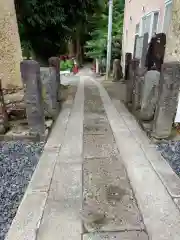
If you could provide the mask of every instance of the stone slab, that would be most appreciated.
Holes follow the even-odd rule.
[[[175,203],[178,207],[180,210],[180,198],[174,198],[174,201]]]
[[[163,183],[172,197],[180,197],[180,180],[178,176],[177,176],[169,165],[166,161],[156,149],[155,147],[147,137],[146,135],[140,128],[137,124],[138,124],[133,116],[129,117],[125,116],[122,116],[122,117],[129,128],[130,128],[131,132],[130,134],[123,137],[128,137],[128,141],[130,142],[132,137],[133,136],[139,144],[140,144],[143,151],[147,158],[150,162],[161,179]],[[116,105],[116,109],[121,113],[122,108],[121,107]],[[122,131],[121,134],[122,136]]]
[[[60,201],[53,201],[48,199],[44,212],[40,227],[38,231],[37,237],[36,240],[48,240],[52,239],[53,240],[57,239],[72,240],[80,240],[81,238],[82,230],[82,226],[81,221],[79,217],[79,199],[76,201],[66,201],[68,200]]]
[[[45,146],[45,149],[60,148],[61,145],[64,137],[66,128],[69,118],[71,109],[67,108],[68,109],[63,109],[59,115],[54,125],[50,135]]]
[[[67,156],[61,155],[60,152],[57,158],[57,163],[61,163],[74,164],[80,164],[84,161],[83,160],[82,156]]]
[[[83,108],[82,102],[83,104],[83,94],[81,94],[81,89],[82,89],[79,84],[78,91],[76,94],[75,99],[69,103],[69,99],[62,105],[64,105],[62,110],[57,119],[55,123],[51,133],[44,149],[60,148],[62,144],[63,141],[66,141],[70,134],[68,133],[71,131],[72,131],[72,124],[73,122],[73,127],[76,122],[78,122],[80,127],[81,123],[82,125],[84,124],[80,122],[82,121],[83,123],[83,118],[81,121],[82,116],[83,115],[79,114],[80,121],[79,118],[77,121],[77,108],[79,107],[81,110],[80,112],[83,112],[82,108]],[[77,137],[77,133],[76,136],[73,132],[71,132],[73,136]],[[79,101],[81,101],[81,104],[80,106],[79,105]],[[78,125],[76,129],[78,132]],[[69,131],[65,131],[68,129],[69,129]],[[71,141],[70,140],[71,138],[67,140]],[[68,106],[67,108],[67,104],[68,102]],[[82,107],[80,108],[80,107],[82,104]],[[67,152],[69,152],[68,150],[67,148]],[[73,129],[75,129],[74,126]],[[67,138],[66,139],[66,140],[63,139]],[[80,97],[79,95],[80,93]],[[71,119],[70,117],[71,115]]]
[[[53,174],[56,161],[57,157],[57,152],[52,151],[44,150],[40,158],[37,166],[29,184],[28,189],[27,187],[27,192],[48,192],[49,190]]]
[[[105,111],[103,106],[102,101],[100,97],[98,88],[96,86],[94,87],[85,87],[85,95],[84,110],[86,114],[86,112],[99,113],[104,113]]]
[[[84,204],[92,207],[92,211],[97,212],[96,207],[102,213],[104,213],[105,217],[101,223],[95,224],[89,223],[88,219],[84,219],[85,227],[89,232],[102,231],[113,231],[136,230],[140,230],[144,228],[142,221],[141,215],[137,206],[126,172],[125,168],[120,158],[114,157],[106,158],[85,159],[83,166],[83,192]]]
[[[74,163],[76,164],[57,163],[55,169],[51,185],[49,192],[49,198],[53,200],[58,201],[65,199],[81,199],[82,193],[82,166],[83,165]]]
[[[136,142],[134,138],[127,139],[123,136],[117,132],[119,126],[113,121],[112,117],[116,115],[116,110],[112,104],[110,104],[110,98],[105,90],[102,86],[97,83],[99,88],[108,117],[109,121],[110,119],[112,129],[115,136],[118,147],[121,153],[122,158],[127,170],[133,188],[140,207],[147,230],[151,238],[160,240],[179,239],[180,233],[180,217],[179,210],[174,203],[172,197],[168,193],[165,187],[162,182],[153,168],[151,164],[145,156],[140,145]],[[120,117],[118,119],[122,120]]]
[[[141,145],[144,152],[147,158],[150,162],[155,170],[162,181],[164,185],[167,189],[169,193],[172,197],[180,197],[180,179],[172,169],[168,163],[161,155],[156,149],[154,145],[148,146],[141,142],[142,145]]]
[[[132,115],[125,106],[120,100],[112,99],[112,102],[116,108],[119,112],[121,116],[129,116],[130,117]]]
[[[99,102],[98,99],[94,99],[92,100],[85,100],[85,106],[84,110],[85,112],[100,113],[105,113],[105,111],[103,107],[102,103],[99,99]]]
[[[7,235],[5,239],[8,240],[15,240],[13,239],[20,240],[35,240],[38,227],[39,227],[39,223],[42,217],[45,204],[47,197],[47,193],[38,192],[40,193],[25,194],[25,195],[19,207],[16,215],[14,219]]]
[[[84,134],[102,134],[111,133],[111,129],[107,118],[105,117],[91,118],[91,114],[85,114],[84,119]]]
[[[130,232],[116,232],[98,233],[94,233],[84,234],[83,236],[83,240],[115,240],[113,239],[122,240],[148,240],[148,237],[146,233],[144,232],[136,231],[132,231]]]
[[[118,151],[116,146],[115,141],[112,135],[113,134],[108,134],[104,135],[84,135],[84,156],[85,158],[104,157],[116,155],[118,154]]]
[[[82,152],[83,144],[83,126],[84,106],[84,87],[82,81],[79,85],[76,96],[74,101],[74,105],[72,109],[71,113],[67,126],[67,130],[64,137],[63,138],[63,144],[61,148],[61,156],[68,157],[77,157],[81,156]]]

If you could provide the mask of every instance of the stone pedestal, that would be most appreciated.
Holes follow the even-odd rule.
[[[30,129],[30,133],[34,135],[38,135],[43,136],[45,133],[45,126],[44,109],[42,95],[42,87],[40,77],[40,66],[36,61],[32,60],[25,60],[21,62],[21,72],[22,78],[24,85],[25,95],[24,95],[26,107],[26,111],[28,123]]]
[[[159,139],[168,138],[171,134],[172,126],[176,111],[179,92],[180,86],[180,63],[178,62],[170,62],[168,63],[164,63],[162,66],[160,80],[160,84],[158,101],[157,105],[153,127],[153,131],[152,136]]]
[[[53,90],[52,88],[53,94],[54,96],[55,94],[59,102],[61,100],[60,89],[60,59],[57,57],[51,57],[49,60],[49,65],[50,81],[52,82]]]
[[[154,116],[154,114],[158,97],[158,93],[159,85],[160,74],[159,72],[155,70],[151,70],[146,73],[144,77],[144,82],[142,92],[141,108],[140,115],[141,120],[148,121],[149,121],[153,120]]]

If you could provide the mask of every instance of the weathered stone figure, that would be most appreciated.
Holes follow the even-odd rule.
[[[34,135],[38,135],[43,136],[45,133],[45,126],[44,109],[42,95],[42,89],[40,77],[40,64],[33,60],[23,60],[21,64],[21,71],[23,83],[24,83],[25,95],[26,110],[28,123],[30,129],[30,133]]]
[[[155,110],[158,97],[159,84],[161,67],[163,63],[166,40],[166,37],[164,33],[160,33],[158,34],[157,34],[152,38],[147,52],[145,66],[147,70],[147,71],[144,77],[144,82],[142,96],[141,104],[140,119],[148,121],[153,120]]]
[[[139,59],[132,59],[132,72],[130,76],[131,76],[132,80],[131,79],[132,85],[132,89],[133,87],[132,94],[132,107],[133,111],[137,110],[140,106],[140,102],[141,86],[141,79],[138,75],[139,65],[139,61],[140,63]]]
[[[171,134],[171,130],[173,122],[173,121],[177,107],[179,91],[180,83],[180,63],[178,62],[170,62],[168,63],[164,63],[162,67],[160,82],[160,88],[159,94],[158,103],[155,115],[155,119],[153,127],[153,136],[157,138],[166,138],[170,136]]]
[[[170,136],[173,122],[176,111],[179,92],[180,86],[180,50],[179,46],[180,42],[180,30],[179,26],[180,18],[180,7],[179,0],[173,0],[172,15],[171,21],[167,35],[167,41],[164,59],[164,63],[161,71],[160,86],[159,96],[158,100],[158,104],[155,115],[155,119],[153,127],[153,135],[157,138],[167,138]]]
[[[122,79],[123,76],[122,71],[121,63],[120,59],[115,59],[113,63],[113,81],[116,82]]]
[[[53,92],[55,92],[56,96],[59,101],[61,100],[60,91],[60,59],[57,57],[51,57],[49,60],[49,67],[50,77],[50,81],[54,82],[53,89],[54,87]]]
[[[13,0],[5,0],[0,1],[0,76],[2,80],[2,87],[5,88],[11,88],[17,86],[22,88],[22,84],[20,70],[20,63],[22,59],[22,54],[19,36],[17,22],[15,9],[14,2]]]
[[[145,66],[149,72],[151,70],[156,70],[160,72],[161,71],[161,67],[163,63],[164,59],[165,50],[166,42],[166,35],[163,33],[159,33],[152,37],[152,38],[150,42],[146,57]]]
[[[155,70],[151,70],[146,73],[144,77],[144,82],[142,95],[141,104],[140,116],[141,120],[148,121],[149,121],[153,120],[156,106],[157,101],[158,97],[158,88],[159,84],[160,74],[159,72]]]

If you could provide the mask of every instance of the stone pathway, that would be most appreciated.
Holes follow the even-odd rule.
[[[151,159],[156,157],[156,152],[151,152],[152,148],[148,140],[139,127],[135,120],[120,101],[111,100],[101,83],[96,82],[91,76],[84,76],[86,72],[82,72],[75,97],[66,101],[53,129],[32,179],[7,236],[6,240],[49,240],[53,239],[66,240],[111,240],[115,239],[130,240],[179,240],[180,232],[180,213],[164,183],[151,164]]]

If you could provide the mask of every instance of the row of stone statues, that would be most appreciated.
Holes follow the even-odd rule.
[[[60,61],[58,57],[53,57],[49,59],[49,68],[40,68],[40,64],[33,60],[23,60],[20,65],[21,77],[24,88],[24,101],[25,103],[27,120],[29,128],[29,134],[32,135],[44,137],[46,128],[45,125],[45,115],[55,120],[60,110],[60,102],[61,98],[60,93]],[[8,128],[8,122],[2,90],[0,91],[1,104],[2,116],[0,125],[4,128]],[[2,89],[0,85],[0,89]]]
[[[152,38],[148,48],[144,64],[144,68],[140,63],[140,60],[132,57],[130,53],[126,53],[126,70],[125,75],[126,79],[127,89],[126,103],[131,106],[132,111],[136,114],[141,121],[145,122],[150,121],[150,127],[149,131],[152,136],[159,139],[168,138],[171,134],[172,126],[176,111],[179,92],[180,84],[180,62],[163,62],[166,42],[166,38],[165,34],[161,33],[156,35]]]

